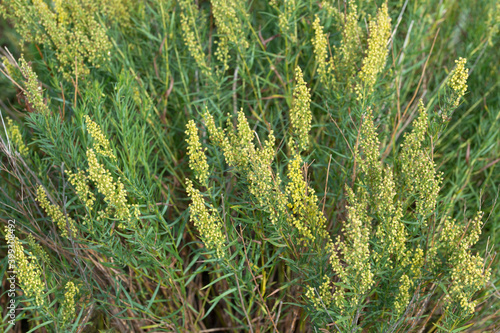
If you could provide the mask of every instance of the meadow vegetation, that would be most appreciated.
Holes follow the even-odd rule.
[[[500,189],[500,62],[498,57],[500,18],[500,4],[492,0],[365,1],[255,0],[66,0],[4,0],[0,5],[1,76],[0,81],[0,198],[2,290],[8,290],[9,269],[17,269],[16,318],[10,322],[7,291],[0,296],[3,332],[496,332],[500,331],[500,265],[496,254],[500,248],[500,210],[497,200]]]

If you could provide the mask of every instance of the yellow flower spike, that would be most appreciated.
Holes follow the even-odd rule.
[[[319,310],[327,308],[330,306],[333,300],[333,295],[331,292],[331,281],[329,277],[325,275],[323,278],[323,282],[317,290],[317,292],[313,287],[309,286],[306,289],[306,296],[313,304],[315,308]]]
[[[355,286],[355,293],[358,297],[368,291],[374,283],[370,260],[371,253],[369,243],[371,228],[371,220],[368,215],[367,210],[366,194],[360,188],[356,197],[350,187],[346,187],[348,202],[347,210],[348,212],[348,218],[342,229],[345,238],[342,242],[338,239],[337,244],[343,255],[346,266],[344,279],[349,279]],[[356,296],[352,301],[357,302]]]
[[[22,56],[19,60],[20,64],[20,69],[26,81],[25,84],[26,89],[25,90],[26,96],[28,100],[32,105],[33,108],[39,113],[46,116],[50,113],[48,108],[44,101],[42,89],[39,84],[37,75],[27,63]]]
[[[105,27],[100,24],[95,17],[96,11],[105,12],[110,19],[117,11],[111,10],[120,6],[124,1],[99,0],[91,1],[69,0],[62,1],[56,0],[53,6],[49,6],[44,0],[25,1],[5,0],[1,6],[6,17],[12,20],[24,42],[34,42],[55,50],[55,56],[58,60],[59,70],[66,80],[74,79],[75,75],[84,76],[90,72],[87,64],[98,67],[108,59],[107,55],[112,45],[107,35]],[[104,2],[113,2],[113,6],[106,6]],[[122,16],[120,23],[125,21]]]
[[[211,0],[212,10],[219,30],[219,34],[226,35],[230,42],[231,42],[243,49],[249,48],[249,44],[245,37],[244,32],[242,29],[242,23],[237,15],[240,14],[246,16],[248,15],[244,7],[246,1],[240,0]]]
[[[400,279],[399,291],[398,295],[394,304],[394,311],[396,315],[399,315],[403,313],[407,306],[410,300],[410,295],[409,291],[413,284],[409,277],[405,274],[403,274]]]
[[[448,218],[444,219],[439,243],[444,245],[446,251],[450,254],[449,263],[452,268],[451,270],[448,306],[455,304],[460,306],[462,310],[469,314],[473,313],[476,305],[476,301],[469,301],[475,293],[481,289],[491,276],[491,269],[485,269],[484,264],[484,260],[479,254],[473,255],[470,248],[479,240],[483,223],[482,222],[483,213],[479,211],[472,221],[470,221],[468,227],[460,227],[456,221]],[[469,233],[464,237],[465,230]]]
[[[299,152],[305,150],[309,144],[309,137],[308,137],[311,126],[312,116],[310,108],[311,99],[310,94],[310,90],[303,79],[302,70],[297,65],[295,72],[296,87],[293,93],[293,106],[290,115],[293,133],[296,137]]]
[[[315,237],[314,237],[310,228],[303,217],[305,215],[306,207],[304,204],[304,200],[306,196],[307,185],[303,178],[302,167],[302,160],[300,155],[295,155],[293,159],[289,164],[288,177],[290,181],[286,188],[286,192],[290,198],[290,202],[292,206],[293,215],[289,217],[289,223],[294,226],[298,230],[301,237],[301,240],[307,243],[314,242]]]
[[[45,285],[42,280],[42,272],[36,257],[34,257],[30,254],[28,258],[25,254],[23,246],[17,237],[9,237],[10,232],[6,227],[6,240],[9,250],[9,254],[11,250],[15,259],[15,268],[20,285],[26,297],[35,297],[35,305],[42,308],[45,304],[44,293],[45,289]]]
[[[19,128],[20,127],[13,123],[12,119],[8,118],[7,121],[8,134],[9,134],[11,142],[18,150],[21,155],[21,156],[26,157],[28,156],[28,149],[24,143],[24,142]]]
[[[76,174],[71,172],[70,170],[65,170],[65,171],[69,177],[69,181],[73,186],[78,196],[85,206],[89,211],[93,211],[93,205],[96,199],[93,193],[92,193],[88,184],[88,176],[82,170],[78,170]]]
[[[368,107],[365,114],[361,128],[361,137],[360,146],[362,149],[364,158],[361,160],[359,152],[356,152],[356,156],[360,165],[360,168],[367,177],[370,186],[373,188],[382,181],[382,165],[380,159],[380,153],[379,149],[380,143],[378,138],[373,120],[372,109]]]
[[[215,213],[210,213],[205,206],[205,202],[199,190],[194,188],[191,180],[186,179],[187,188],[187,192],[192,201],[190,205],[190,219],[197,228],[206,247],[211,250],[215,250],[217,258],[224,258],[225,256],[224,248],[225,239],[222,232],[223,223],[219,218],[215,217]]]
[[[206,157],[205,152],[201,145],[198,134],[198,130],[195,124],[194,120],[190,120],[187,125],[187,129],[185,133],[188,135],[186,140],[188,144],[187,150],[188,148],[187,154],[189,157],[189,165],[190,169],[194,172],[196,178],[202,185],[207,186],[208,184],[208,170],[209,168]]]
[[[372,93],[379,73],[384,69],[388,53],[388,48],[387,43],[391,33],[391,18],[389,17],[387,3],[384,3],[379,9],[375,20],[372,20],[369,24],[369,28],[368,49],[367,54],[363,61],[361,72],[359,76],[361,80],[361,84],[356,87],[358,99],[364,98]]]
[[[103,133],[99,125],[93,121],[91,119],[87,114],[84,117],[87,129],[94,141],[93,147],[96,153],[102,156],[108,157],[111,159],[116,160],[116,157],[112,151],[108,140]]]
[[[116,181],[112,177],[110,172],[99,163],[93,149],[87,149],[87,158],[89,165],[89,179],[93,181],[99,191],[105,198],[105,200],[108,204],[104,218],[107,216],[112,216],[123,221],[129,221],[132,216],[129,209],[130,207],[127,203],[127,194],[120,178]]]
[[[360,50],[361,30],[358,24],[358,18],[357,7],[354,1],[350,0],[349,3],[347,15],[345,18],[340,20],[346,24],[343,27],[343,32],[339,52],[336,54],[334,62],[336,64],[338,71],[337,70],[338,75],[345,76],[345,80],[349,86],[354,74],[356,68],[356,64],[360,55]]]
[[[68,238],[68,226],[71,231],[71,236],[76,237],[77,233],[76,224],[74,220],[67,215],[67,219],[64,214],[60,208],[50,203],[48,199],[45,191],[41,185],[37,189],[37,195],[36,199],[40,205],[58,226],[61,232],[61,236]]]
[[[461,57],[457,60],[455,60],[456,66],[454,69],[450,79],[448,82],[448,86],[453,90],[452,103],[453,107],[458,107],[460,100],[464,95],[467,90],[468,71],[465,67],[467,60]]]
[[[233,43],[240,51],[247,49],[249,45],[242,27],[242,23],[239,19],[238,14],[248,17],[248,14],[244,7],[245,2],[242,0],[211,0],[213,14],[215,19],[218,32],[220,36],[217,42],[218,46],[215,55],[218,60],[222,62],[222,73],[228,69],[229,49],[229,42]]]
[[[62,307],[62,319],[63,323],[67,323],[72,321],[75,316],[75,298],[79,291],[78,287],[71,281],[66,283],[65,289],[66,291],[64,297],[64,301]]]
[[[405,133],[400,156],[401,161],[404,184],[409,193],[418,193],[419,196],[416,202],[416,213],[425,216],[431,214],[435,209],[441,182],[442,182],[442,174],[436,172],[434,163],[429,155],[423,148],[423,144],[428,126],[428,119],[426,110],[421,100],[419,106],[420,117],[413,123],[414,128],[411,133]]]
[[[318,72],[320,77],[320,81],[324,84],[328,84],[329,80],[333,80],[334,79],[332,75],[333,63],[327,61],[328,55],[328,44],[327,40],[326,35],[323,31],[319,17],[316,15],[315,19],[313,23],[313,28],[315,32],[314,38],[312,42],[314,49],[315,58],[318,65]]]
[[[283,11],[280,10],[277,1],[271,1],[271,5],[276,8],[279,12],[278,19],[278,23],[280,30],[280,32],[290,38],[290,40],[293,44],[297,42],[295,31],[295,23],[293,22],[294,18],[294,14],[296,10],[296,0],[283,0]]]
[[[206,56],[202,48],[197,31],[197,24],[196,20],[198,16],[198,10],[191,4],[193,4],[191,0],[183,0],[178,2],[181,8],[181,25],[183,33],[184,42],[188,49],[191,55],[202,72],[207,78],[212,79],[212,73],[209,67],[206,62]]]

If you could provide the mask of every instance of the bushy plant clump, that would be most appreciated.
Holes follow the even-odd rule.
[[[11,87],[1,94],[0,219],[3,224],[5,279],[13,268],[17,271],[15,296],[2,295],[5,305],[14,297],[17,310],[15,318],[0,325],[6,331],[29,327],[32,331],[119,332],[209,332],[213,331],[262,332],[496,332],[499,328],[497,236],[500,215],[496,202],[500,181],[500,81],[495,49],[498,39],[500,7],[493,1],[426,1],[259,1],[122,0],[21,1],[4,0],[0,8],[11,49],[2,48],[1,85]],[[2,308],[4,319],[10,309]]]

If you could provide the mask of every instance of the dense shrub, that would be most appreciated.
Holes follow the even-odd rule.
[[[3,285],[9,289],[10,270],[16,268],[16,292],[2,294],[3,329],[17,331],[158,331],[341,332],[496,332],[499,328],[497,231],[500,221],[496,199],[500,182],[500,120],[498,44],[500,6],[493,1],[347,1],[212,1],[4,0],[0,6],[4,23],[2,81],[2,110],[0,219],[3,223]],[[16,319],[10,322],[8,303],[15,299]]]

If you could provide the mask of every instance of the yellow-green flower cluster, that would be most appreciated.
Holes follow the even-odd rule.
[[[13,123],[12,119],[8,118],[7,121],[7,128],[11,143],[17,148],[22,157],[27,157],[28,153],[28,149],[25,145],[19,128],[16,124]]]
[[[25,79],[25,93],[28,100],[31,105],[30,107],[37,111],[39,113],[43,115],[48,115],[50,111],[47,106],[44,102],[43,94],[41,86],[38,82],[38,78],[36,73],[32,69],[22,56],[19,60],[20,64],[20,69]]]
[[[80,290],[78,288],[72,281],[66,282],[65,291],[66,289],[64,301],[62,307],[62,322],[65,323],[71,322],[71,321],[75,316],[75,298]]]
[[[325,275],[323,278],[323,282],[320,286],[317,292],[316,292],[315,288],[311,287],[312,286],[307,286],[305,295],[313,304],[316,309],[324,309],[329,307],[333,300],[333,295],[331,291],[331,281],[329,277]]]
[[[69,216],[65,217],[61,209],[57,206],[50,203],[48,199],[45,191],[41,185],[37,189],[37,195],[36,199],[40,205],[58,226],[61,232],[61,236],[69,238],[68,229],[70,229],[72,238],[77,236],[77,230],[75,225],[75,221],[71,218]]]
[[[345,77],[345,81],[348,85],[353,77],[357,62],[361,54],[360,50],[361,30],[358,24],[358,18],[357,7],[354,1],[349,1],[348,12],[343,21],[341,22],[345,22],[339,51],[336,55],[334,61],[338,70],[337,72],[339,76],[341,75]]]
[[[410,292],[411,288],[414,288],[421,276],[421,271],[424,264],[424,251],[418,246],[414,249],[408,249],[401,261],[401,267],[407,271],[400,278],[399,292],[394,304],[395,311],[396,315],[400,315],[407,307],[411,296]]]
[[[296,154],[293,159],[289,162],[288,169],[288,177],[290,181],[286,188],[286,192],[290,199],[288,207],[292,209],[293,215],[289,217],[289,223],[294,226],[298,230],[302,240],[307,244],[314,243],[315,237],[312,230],[306,219],[310,210],[308,205],[312,200],[313,193],[307,193],[307,190],[312,191],[305,182],[302,170],[302,160],[300,156]],[[310,202],[303,202],[307,200]]]
[[[198,130],[196,127],[194,120],[190,120],[187,125],[187,129],[185,133],[189,136],[186,140],[188,144],[188,149],[187,154],[189,157],[189,165],[191,169],[194,173],[196,178],[199,182],[205,186],[209,185],[208,184],[208,168],[209,168],[206,157],[205,152],[201,145],[198,134]]]
[[[278,19],[278,23],[281,33],[288,37],[292,43],[297,43],[296,29],[295,31],[296,25],[294,20],[296,9],[296,0],[283,0],[283,10],[280,10],[279,6],[276,1],[271,1],[271,3],[279,12]]]
[[[245,37],[245,34],[242,28],[242,24],[238,16],[238,14],[242,15],[246,17],[248,14],[245,9],[245,1],[241,0],[212,0],[212,9],[220,34],[227,36],[228,40],[243,49],[248,48],[249,44]]]
[[[314,189],[308,186],[305,180],[304,174],[302,170],[302,157],[297,153],[295,153],[288,165],[288,174],[289,182],[286,187],[285,192],[289,198],[288,202],[288,206],[292,211],[293,214],[287,216],[288,224],[294,226],[299,232],[302,241],[306,244],[321,244],[326,239],[327,245],[333,247],[326,226],[326,219],[317,204],[317,198]]]
[[[6,228],[6,240],[9,250],[13,252],[15,260],[15,269],[19,282],[24,293],[27,297],[34,297],[36,306],[42,308],[45,304],[44,294],[45,286],[41,278],[42,274],[37,258],[29,254],[28,258],[25,254],[23,246],[17,237],[8,237],[10,231]]]
[[[312,116],[310,108],[311,99],[310,94],[310,90],[307,86],[303,78],[302,70],[297,65],[295,72],[296,85],[293,94],[293,106],[290,112],[290,117],[293,133],[296,138],[297,144],[297,149],[301,151],[305,150],[309,144],[309,137],[308,137],[311,126]]]
[[[425,217],[434,211],[436,204],[442,176],[435,171],[435,164],[425,151],[422,146],[428,126],[428,120],[426,111],[422,101],[420,101],[419,108],[420,115],[416,122],[414,122],[414,128],[410,134],[405,133],[405,137],[400,155],[403,176],[405,187],[408,193],[418,193],[419,197],[416,201],[416,213]]]
[[[376,82],[378,74],[382,71],[385,65],[388,52],[387,42],[388,42],[391,32],[391,18],[389,17],[387,3],[384,3],[378,11],[377,14],[376,19],[371,21],[369,25],[368,52],[366,56],[363,60],[362,70],[359,76],[362,82],[356,88],[359,99],[365,97],[373,92],[373,88]]]
[[[340,242],[340,236],[336,243],[343,256],[344,262],[346,263],[344,272],[338,272],[343,281],[349,282],[354,292],[352,303],[355,304],[359,301],[357,297],[363,295],[370,289],[374,282],[374,275],[371,268],[370,258],[371,254],[369,246],[369,242],[371,230],[371,220],[367,213],[367,206],[366,195],[360,187],[356,197],[350,188],[346,187],[348,202],[347,210],[348,212],[348,217],[346,222],[342,229],[344,240]]]
[[[394,260],[389,257],[387,261],[390,268],[394,268],[391,263],[405,260],[406,252],[407,231],[403,221],[403,211],[401,203],[394,199],[396,196],[396,189],[391,169],[387,168],[384,173],[384,181],[378,184],[375,188],[374,198],[375,204],[375,210],[381,221],[377,226],[376,233],[379,243],[385,250],[389,256],[393,256]],[[380,259],[377,254],[375,259]]]
[[[284,216],[286,213],[287,199],[281,190],[280,186],[281,182],[279,175],[274,176],[271,167],[275,155],[274,148],[274,144],[275,138],[271,130],[268,138],[265,142],[264,147],[255,151],[250,160],[250,167],[247,176],[250,185],[248,190],[256,198],[258,203],[264,210],[270,214],[270,220],[272,224],[276,224],[280,216]]]
[[[97,201],[96,195],[92,191],[89,184],[89,180],[92,181],[100,194],[102,194],[107,205],[106,209],[97,212],[97,219],[101,220],[109,218],[114,218],[122,221],[119,225],[120,228],[124,226],[123,221],[130,222],[138,220],[140,215],[139,209],[137,205],[131,205],[127,203],[127,193],[124,185],[120,177],[116,181],[111,173],[103,164],[99,163],[98,156],[108,157],[112,160],[116,161],[116,157],[112,151],[108,140],[99,126],[91,120],[89,116],[84,117],[89,132],[93,139],[92,147],[87,149],[87,154],[88,167],[87,172],[79,169],[76,173],[66,169],[70,182],[73,186],[76,193],[89,212],[94,211],[94,206]],[[83,221],[88,221],[87,216]],[[135,227],[132,224],[128,226]]]
[[[489,280],[491,274],[490,270],[485,270],[484,265],[484,260],[478,255],[472,255],[470,249],[478,240],[481,233],[483,212],[478,212],[474,219],[470,221],[468,225],[465,229],[461,228],[457,225],[456,221],[448,218],[444,219],[439,243],[443,244],[449,255],[449,262],[452,267],[450,279],[451,283],[449,289],[449,294],[448,305],[454,303],[460,306],[463,311],[469,314],[473,313],[476,305],[476,301],[470,301],[475,292],[482,288],[485,283]]]
[[[455,60],[456,66],[454,69],[450,79],[448,82],[448,86],[453,90],[453,94],[451,99],[453,107],[457,107],[459,104],[461,99],[464,95],[467,89],[468,70],[465,67],[467,60],[461,57],[457,60]]]
[[[79,170],[76,174],[71,172],[70,170],[66,170],[67,175],[68,173],[70,183],[72,184],[78,196],[85,206],[87,208],[91,211],[93,210],[93,206],[96,200],[96,199],[90,188],[88,184],[88,177],[83,170]]]
[[[42,44],[53,49],[59,62],[59,71],[63,72],[66,79],[73,77],[77,74],[84,77],[90,70],[85,66],[86,61],[98,68],[107,58],[111,48],[111,44],[106,34],[106,29],[98,23],[94,16],[98,12],[102,12],[103,7],[98,7],[97,1],[83,1],[79,0],[55,1],[53,10],[44,0],[33,0],[32,2],[8,0],[3,2],[4,15],[13,21],[22,38],[26,41]]]
[[[373,210],[382,222],[377,225],[376,235],[380,243],[386,250],[388,254],[395,256],[398,261],[404,256],[407,233],[403,222],[401,221],[403,214],[401,203],[395,201],[396,193],[396,187],[391,168],[386,167],[383,171],[379,148],[379,142],[374,123],[371,108],[368,108],[361,127],[361,131],[360,147],[362,150],[364,158],[356,151],[356,158],[365,177],[366,182],[371,195],[369,201]],[[376,260],[381,259],[376,255]],[[390,263],[391,259],[387,261]]]
[[[361,127],[361,137],[360,146],[362,150],[364,158],[362,160],[360,153],[356,151],[356,157],[361,169],[365,175],[371,188],[375,188],[376,185],[381,183],[382,177],[382,165],[380,161],[380,156],[379,147],[380,145],[373,121],[372,109],[368,107],[364,116],[363,123]]]
[[[116,182],[113,178],[110,172],[103,165],[99,163],[93,149],[87,149],[87,158],[89,165],[89,177],[94,183],[99,191],[104,197],[108,205],[106,213],[118,219],[130,221],[132,217],[132,215],[129,210],[129,206],[126,199],[127,195],[123,184],[120,177]],[[112,208],[113,212],[110,212]]]
[[[410,293],[409,293],[411,286],[412,288],[412,283],[409,277],[405,274],[403,274],[400,279],[399,292],[395,302],[394,303],[394,311],[396,315],[399,315],[403,313],[407,306],[410,300]]]
[[[196,19],[199,14],[197,9],[195,9],[191,0],[183,0],[178,2],[181,8],[181,25],[183,33],[184,42],[188,49],[191,55],[202,72],[207,78],[211,79],[212,75],[211,71],[206,61],[206,56],[203,51],[198,32]]]
[[[229,47],[228,43],[231,42],[241,51],[245,50],[250,46],[246,38],[244,30],[242,28],[242,23],[238,15],[244,16],[248,20],[248,14],[245,9],[245,2],[242,0],[211,0],[212,10],[220,37],[218,41],[218,49],[216,52],[217,59],[223,63],[223,71],[227,70],[227,66]]]
[[[274,158],[274,144],[275,138],[272,131],[270,133],[262,148],[256,149],[253,143],[253,133],[250,128],[247,120],[241,109],[238,115],[237,131],[230,131],[228,135],[225,135],[226,131],[216,127],[213,117],[206,111],[203,116],[209,133],[210,140],[222,149],[226,160],[228,164],[242,172],[247,178],[250,185],[249,190],[256,198],[258,203],[264,210],[270,214],[271,223],[276,224],[279,217],[286,213],[287,200],[280,188],[281,180],[279,175],[274,176],[272,170],[271,165]],[[233,126],[228,118],[228,129]]]
[[[320,79],[323,84],[327,84],[329,79],[334,79],[332,75],[333,63],[332,61],[327,61],[328,53],[328,44],[326,35],[323,31],[319,17],[317,14],[313,23],[313,28],[315,32],[314,38],[312,42],[314,49],[315,58],[318,65],[318,72],[320,76]]]
[[[223,224],[219,217],[215,217],[216,212],[210,213],[206,207],[205,202],[199,190],[194,188],[191,180],[186,179],[187,188],[187,192],[192,201],[190,205],[190,219],[198,229],[205,246],[209,249],[215,251],[218,258],[222,258],[225,257],[224,247],[225,239],[222,232]]]
[[[113,153],[111,149],[110,144],[108,140],[104,135],[99,125],[98,125],[93,121],[91,119],[87,114],[84,117],[88,132],[89,132],[92,137],[94,141],[93,147],[94,147],[96,153],[102,156],[108,157],[112,159],[116,159],[116,157]]]
[[[229,137],[231,144],[233,148],[233,155],[238,166],[248,171],[249,164],[252,157],[255,153],[255,147],[253,143],[254,133],[250,128],[248,121],[244,114],[242,108],[238,113],[237,132],[230,132]],[[230,121],[228,117],[228,126],[230,125]]]

